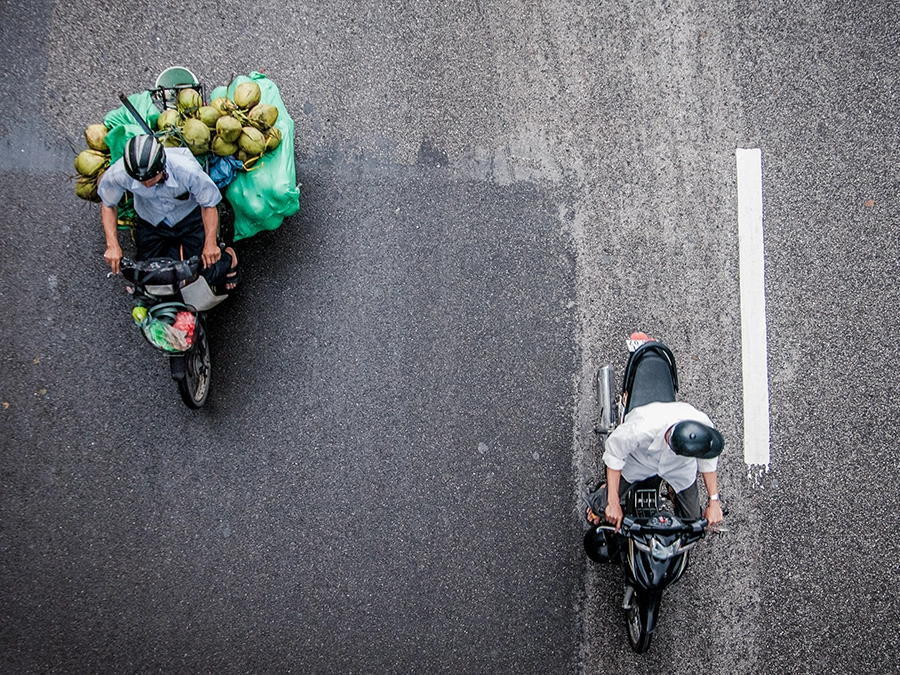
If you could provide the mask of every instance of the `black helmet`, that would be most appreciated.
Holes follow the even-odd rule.
[[[138,135],[128,140],[125,147],[123,156],[125,169],[129,176],[138,181],[143,182],[151,179],[163,171],[166,165],[165,150],[153,135]]]
[[[669,444],[673,451],[679,455],[703,459],[711,459],[720,455],[724,447],[724,437],[715,429],[699,422],[691,420],[685,420],[675,425],[670,433]]]

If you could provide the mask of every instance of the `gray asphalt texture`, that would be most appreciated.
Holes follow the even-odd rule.
[[[516,2],[254,3],[25,3],[0,0],[0,49],[7,76],[0,84],[0,359],[0,671],[14,673],[215,672],[756,673],[894,672],[900,659],[895,477],[899,469],[892,339],[897,332],[898,9],[888,2]],[[116,93],[142,90],[168,65],[188,65],[210,88],[252,70],[266,70],[293,115],[301,210],[278,230],[237,243],[246,287],[210,316],[214,369],[210,403],[197,413],[182,406],[164,361],[137,334],[120,280],[106,279],[98,209],[74,198],[70,142],[117,104]],[[603,362],[625,367],[624,337],[640,328],[669,343],[679,362],[681,397],[709,413],[729,441],[719,474],[732,532],[709,537],[696,551],[688,574],[664,595],[661,622],[649,654],[634,656],[624,639],[619,571],[584,560],[579,492],[601,474],[592,376]],[[738,252],[734,150],[742,146],[763,150],[772,458],[768,471],[743,463]]]

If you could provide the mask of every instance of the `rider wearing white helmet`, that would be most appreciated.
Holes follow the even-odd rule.
[[[122,158],[109,167],[99,183],[98,192],[102,202],[101,215],[107,246],[104,258],[116,274],[123,254],[118,241],[117,231],[119,202],[126,191],[132,192],[137,219],[134,234],[137,260],[199,256],[203,263],[202,273],[212,287],[221,286],[232,291],[239,279],[236,254],[229,246],[223,253],[217,244],[218,216],[217,205],[222,199],[220,191],[187,148],[165,148],[153,135],[139,135],[130,139],[126,144]]]

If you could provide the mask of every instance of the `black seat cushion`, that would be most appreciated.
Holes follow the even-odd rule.
[[[653,402],[675,402],[675,393],[674,384],[669,364],[666,359],[656,353],[649,351],[643,354],[636,366],[632,387],[627,403],[626,413],[635,408]]]

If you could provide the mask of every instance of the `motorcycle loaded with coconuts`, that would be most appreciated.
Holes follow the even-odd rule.
[[[215,294],[204,277],[200,273],[202,262],[198,256],[182,260],[176,251],[171,251],[169,257],[138,261],[125,257],[120,261],[120,272],[126,283],[126,289],[133,297],[136,304],[131,314],[147,342],[156,349],[168,355],[171,374],[176,383],[183,402],[195,410],[205,404],[209,392],[211,373],[211,361],[207,325],[207,312],[229,296]],[[199,86],[190,75],[190,82],[168,86],[157,82],[157,93],[165,112],[181,90]],[[138,112],[124,95],[119,95],[123,104],[146,133],[154,134]],[[218,207],[220,224],[225,225],[234,218],[228,201],[224,198]]]
[[[707,519],[686,520],[675,516],[668,485],[658,476],[635,483],[622,498],[624,517],[619,531],[608,525],[593,525],[584,536],[585,551],[594,562],[619,564],[623,571],[625,589],[623,603],[628,639],[633,650],[642,653],[648,651],[657,623],[663,591],[681,578],[687,568],[689,551],[706,535]],[[677,370],[674,356],[668,347],[642,333],[634,333],[627,342],[630,355],[625,371],[622,394],[616,398],[614,391],[614,368],[610,365],[603,366],[597,376],[599,415],[597,430],[603,441],[631,410],[647,403],[675,401],[678,384]],[[599,507],[592,503],[592,495],[586,493],[581,496],[595,514]]]
[[[218,205],[219,221],[218,244],[279,227],[283,219],[299,211],[299,192],[293,160],[293,122],[285,109],[277,87],[259,72],[233,79],[230,87],[217,87],[208,105],[200,82],[187,68],[171,67],[158,76],[155,88],[129,97],[119,94],[123,108],[108,112],[102,124],[92,124],[84,131],[88,149],[76,153],[77,197],[99,203],[99,186],[112,158],[139,135],[153,135],[163,147],[186,147],[198,161],[224,197]],[[200,272],[200,258],[185,259],[184,249],[175,243],[165,252],[153,247],[153,254],[169,257],[137,261],[123,257],[118,267],[136,301],[133,317],[150,345],[168,355],[172,375],[186,404],[194,409],[203,405],[208,395],[211,371],[206,313],[228,296],[215,294]],[[137,216],[128,212],[130,194],[125,190],[115,214],[121,227]],[[240,267],[235,263],[224,287],[231,293],[240,282]],[[105,211],[104,231],[110,239],[109,211]],[[239,210],[241,233],[236,232]]]

